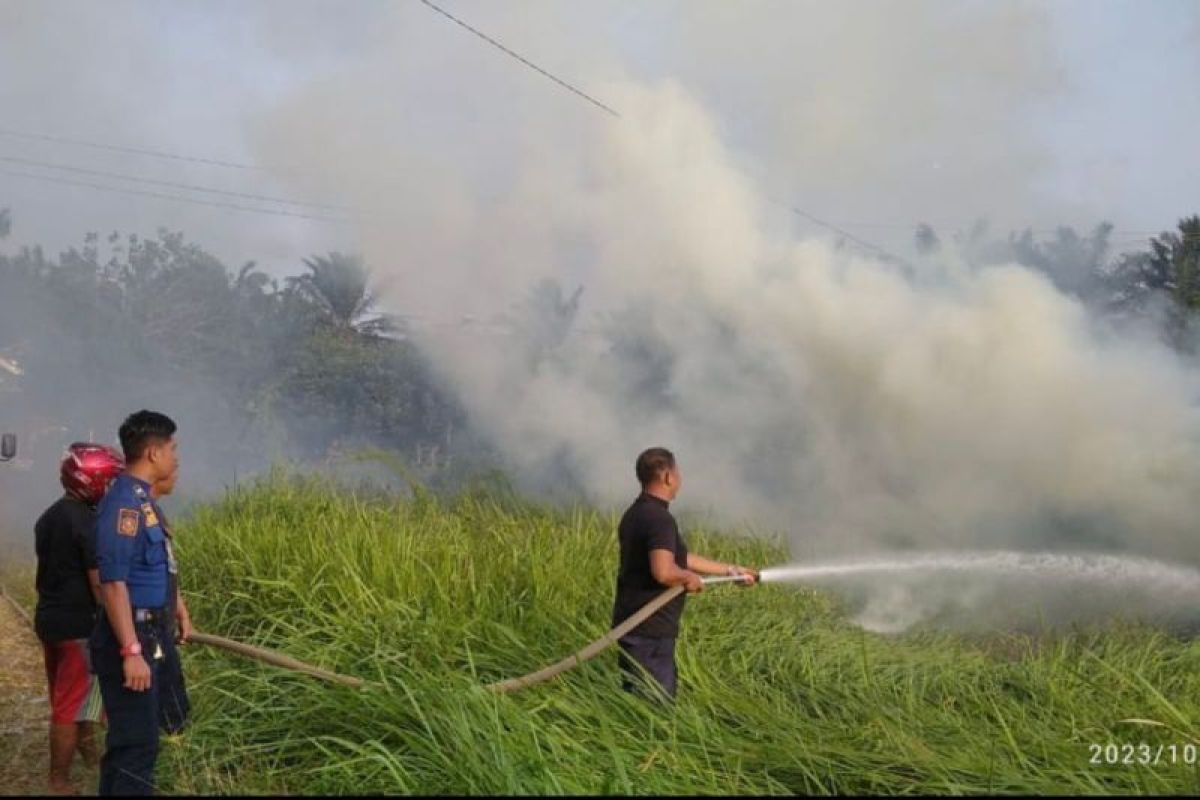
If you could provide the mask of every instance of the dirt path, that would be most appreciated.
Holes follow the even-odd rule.
[[[40,645],[28,623],[4,597],[0,597],[0,795],[44,794],[46,790],[48,710],[45,677]],[[77,768],[76,778],[84,778],[81,768]]]

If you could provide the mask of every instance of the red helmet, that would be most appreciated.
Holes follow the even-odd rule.
[[[68,494],[90,505],[97,505],[102,498],[113,480],[121,473],[125,466],[124,460],[120,453],[112,447],[90,443],[74,443],[69,446],[60,466],[60,478],[63,486]]]

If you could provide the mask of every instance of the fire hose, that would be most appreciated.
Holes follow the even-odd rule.
[[[508,694],[547,681],[595,657],[683,592],[685,587],[677,586],[663,591],[623,622],[580,650],[553,664],[520,677],[489,684],[486,689],[499,694]],[[205,633],[193,633],[189,641],[223,649],[261,662],[354,688],[378,686],[361,679],[324,670],[273,651]],[[705,585],[743,581],[742,576],[719,576],[704,578]]]
[[[216,635],[199,632],[193,632],[187,641],[229,651],[242,656],[285,669],[354,688],[363,688],[371,684],[362,679],[325,670],[271,650],[254,646]]]
[[[657,611],[684,591],[684,586],[675,586],[661,593],[628,618],[599,638],[575,653],[547,667],[520,677],[494,683],[487,686],[490,691],[503,694],[514,692],[551,679],[591,659],[611,646]],[[743,576],[718,576],[704,578],[703,583],[707,585],[732,582],[743,582]]]
[[[254,646],[216,635],[198,632],[193,632],[187,641],[222,649],[264,663],[324,680],[355,688],[361,688],[372,685],[362,679],[331,672],[271,650]],[[34,628],[34,621],[29,612],[0,586],[0,595],[22,618],[30,628]]]
[[[593,658],[611,646],[684,591],[684,586],[675,586],[660,593],[631,616],[588,645],[554,664],[520,677],[489,684],[486,689],[499,694],[508,694],[550,680]],[[277,652],[212,634],[193,632],[188,641],[224,650],[277,667],[353,688],[379,687],[376,683],[322,669]],[[744,581],[743,576],[711,576],[702,580],[706,585]],[[33,625],[26,612],[0,588],[0,593]]]
[[[487,688],[491,691],[503,694],[510,693],[551,679],[593,658],[684,591],[684,586],[675,586],[661,593],[627,619],[587,646],[552,665],[520,677],[490,684]]]

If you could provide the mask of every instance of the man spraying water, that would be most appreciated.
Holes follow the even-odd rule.
[[[689,594],[703,590],[702,574],[738,577],[748,586],[758,580],[758,571],[712,560],[689,552],[669,507],[680,491],[682,480],[674,455],[664,448],[650,448],[639,455],[634,469],[642,491],[619,522],[620,561],[613,614],[614,627],[628,618],[666,589],[676,586],[684,586]],[[623,689],[636,692],[643,671],[668,698],[676,695],[677,673],[674,654],[685,598],[680,594],[619,640],[621,668],[624,674]]]

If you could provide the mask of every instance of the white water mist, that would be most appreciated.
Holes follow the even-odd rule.
[[[1098,621],[1115,616],[1179,623],[1196,621],[1200,614],[1200,570],[1141,557],[1099,553],[1038,553],[1007,551],[978,551],[970,552],[924,552],[790,565],[762,570],[763,583],[793,582],[827,584],[859,590],[860,607],[855,618],[860,625],[881,632],[899,632],[921,622],[941,618],[958,627],[963,623],[962,612],[967,612],[978,623],[999,619],[1011,621],[1025,613],[1036,615],[1040,622]]]

